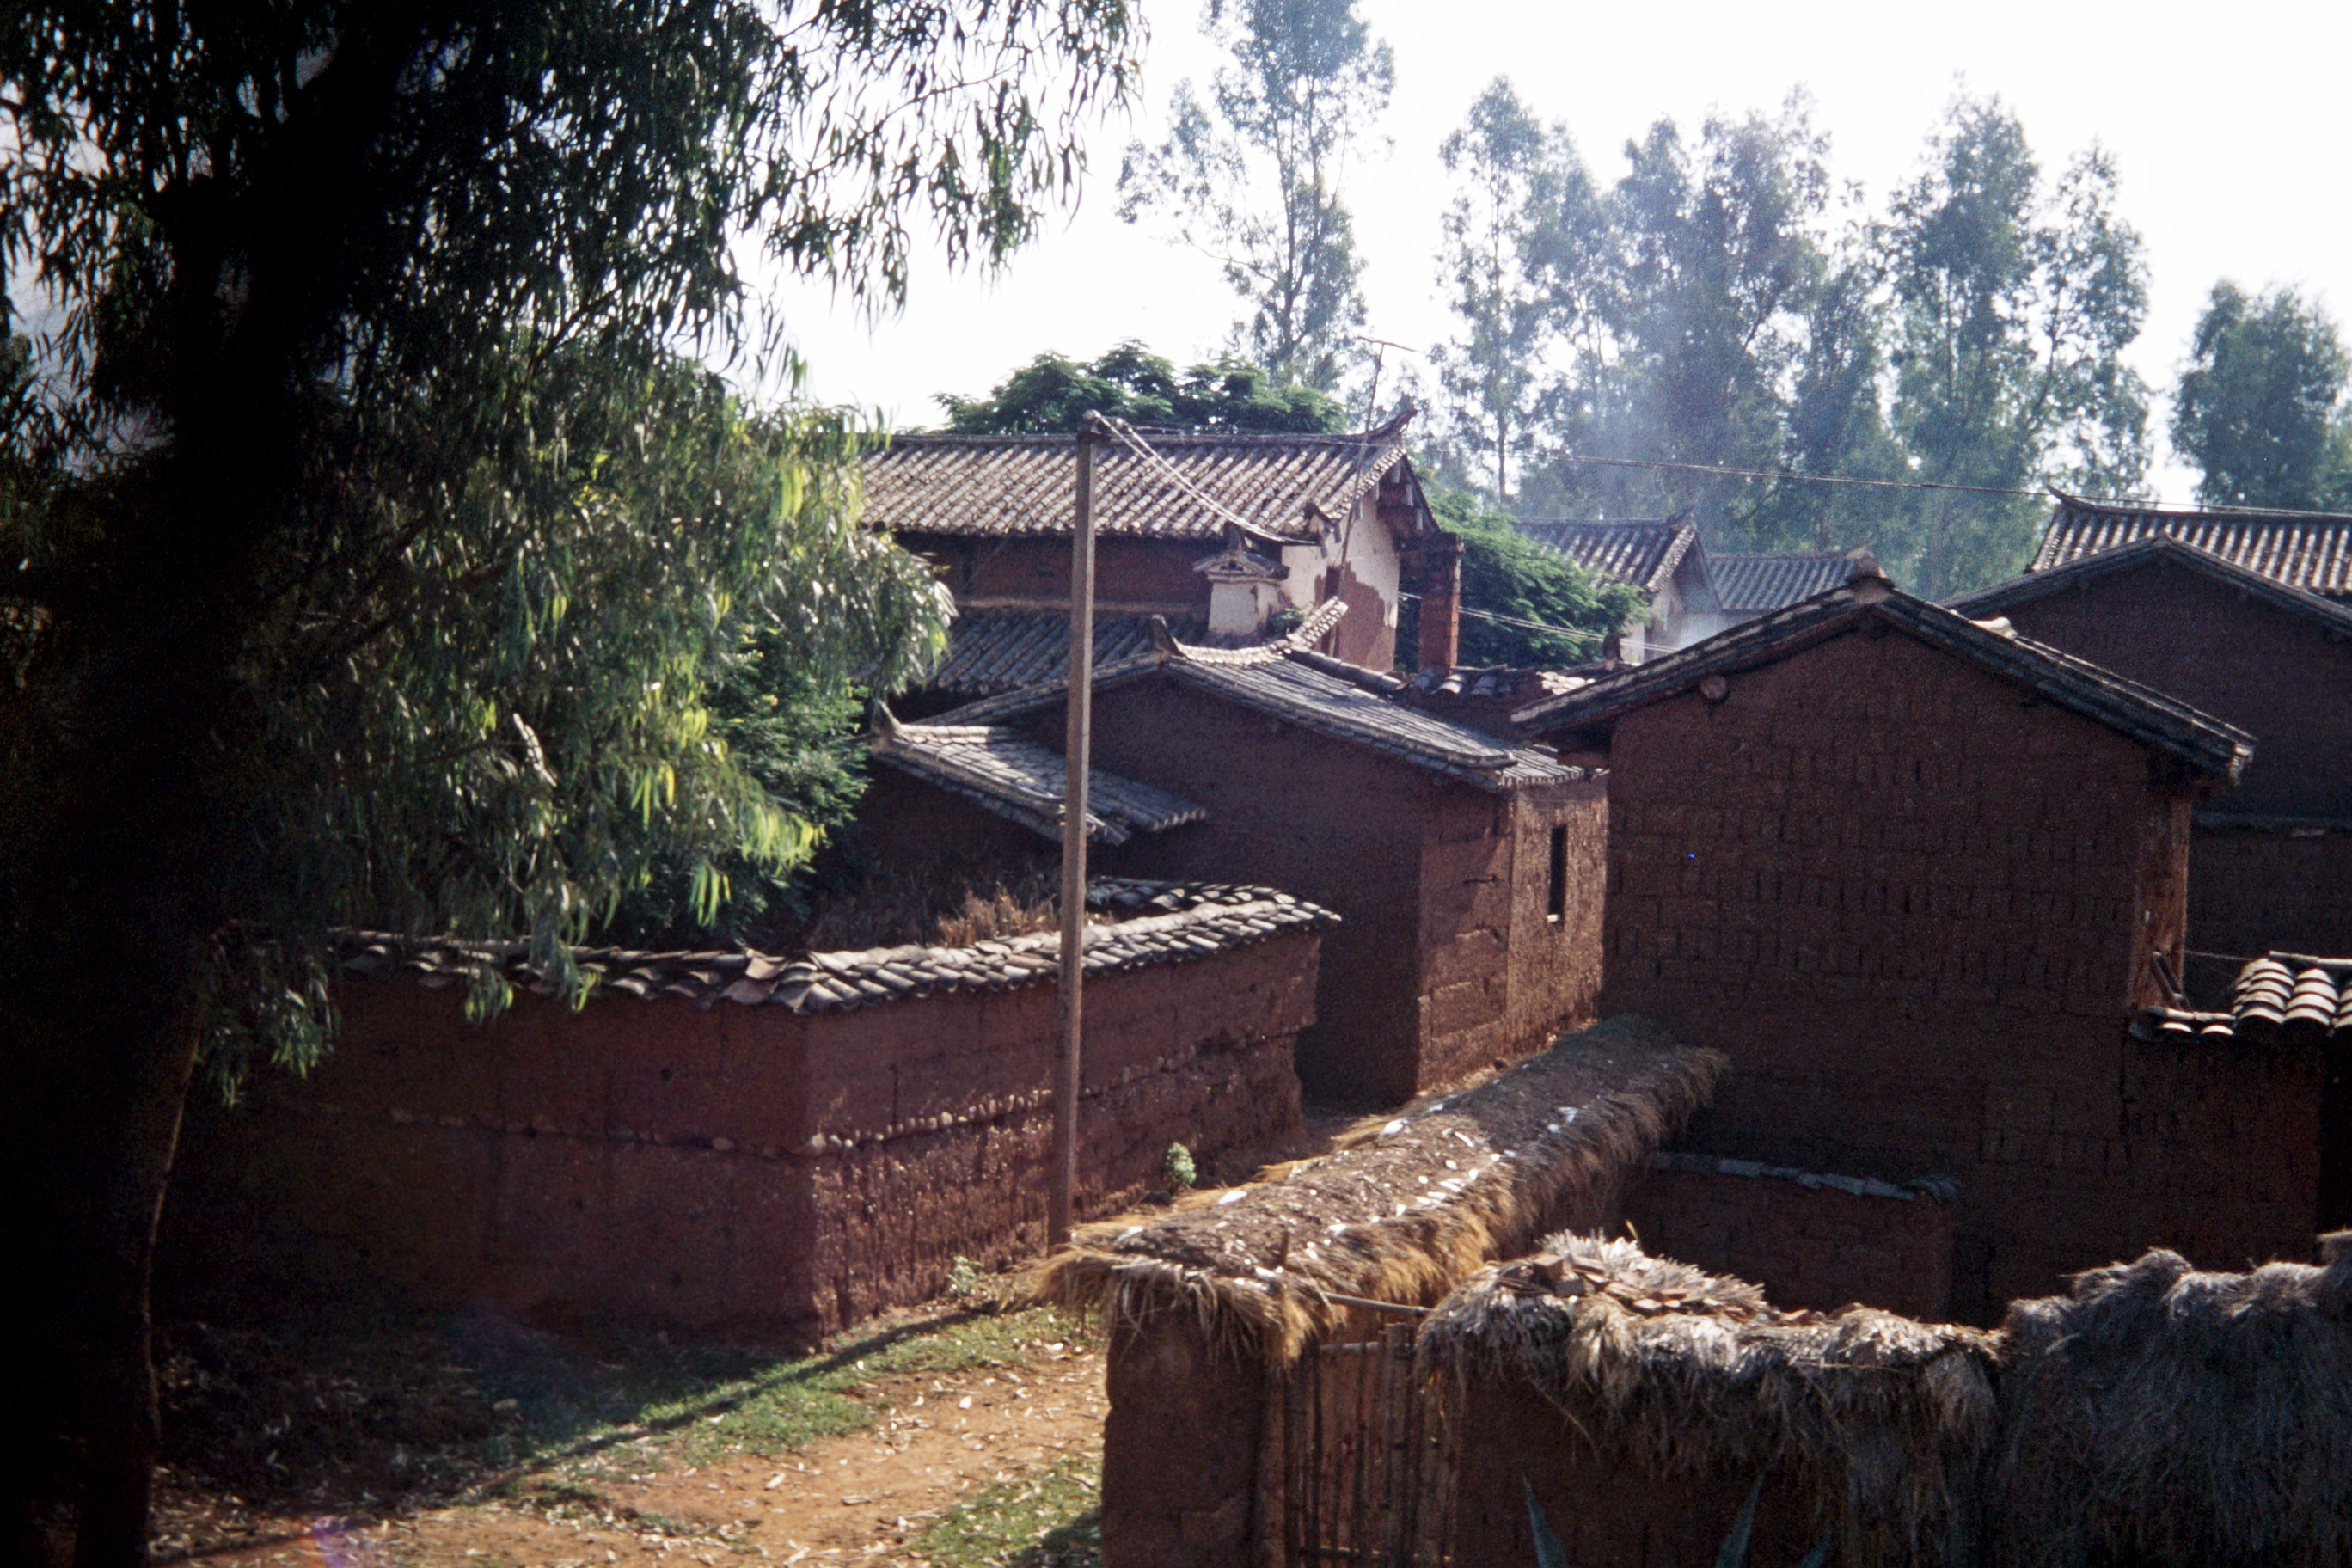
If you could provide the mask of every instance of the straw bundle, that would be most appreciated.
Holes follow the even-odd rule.
[[[1041,1298],[1100,1310],[1114,1323],[1134,1323],[1157,1311],[1196,1313],[1212,1342],[1278,1368],[1347,1321],[1349,1309],[1333,1295],[1420,1305],[1434,1303],[1489,1258],[1522,1248],[1545,1228],[1580,1218],[1594,1224],[1657,1145],[1706,1100],[1726,1063],[1719,1054],[1681,1047],[1642,1020],[1619,1019],[1581,1031],[1476,1089],[1391,1121],[1353,1145],[1144,1226],[1087,1231],[1045,1267],[1033,1286]]]
[[[1990,1335],[1967,1328],[1930,1325],[1857,1306],[1833,1315],[1773,1312],[1755,1286],[1644,1255],[1633,1244],[1561,1235],[1547,1240],[1548,1256],[1479,1272],[1425,1323],[1418,1343],[1422,1368],[1462,1411],[1465,1430],[1475,1430],[1481,1393],[1505,1384],[1530,1387],[1564,1414],[1562,1436],[1662,1475],[1794,1473],[1802,1479],[1816,1528],[1835,1534],[1843,1562],[1932,1563],[1967,1560],[1978,1479],[1995,1435]]]
[[[2343,1564],[2352,1558],[2352,1231],[2322,1237],[2323,1268],[2275,1262],[2247,1274],[2200,1273],[2168,1250],[2076,1277],[2070,1295],[2013,1303],[2004,1327],[2001,1444],[1993,1468],[1989,1560],[2022,1568],[2089,1563]]]

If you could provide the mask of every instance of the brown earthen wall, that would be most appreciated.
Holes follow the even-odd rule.
[[[2352,830],[2255,831],[2200,826],[2194,831],[2190,858],[2188,921],[2189,947],[2194,952],[2249,957],[2274,951],[2325,956],[2352,955]],[[2191,963],[2190,973],[2208,973],[2199,1005],[2227,1007],[2228,984],[2242,963],[2220,960]],[[2234,797],[2223,796],[2215,805],[2231,806]],[[2347,707],[2352,707],[2352,691],[2346,692]]]
[[[2005,613],[2018,631],[2179,699],[2254,735],[2254,754],[2237,787],[2214,804],[2219,810],[2274,815],[2352,816],[2352,644],[2314,621],[2237,592],[2189,568],[2159,560],[2054,593]]]
[[[2147,1139],[2147,1117],[2127,1096],[2141,1049],[2123,1031],[2132,1007],[2158,999],[2147,952],[2172,945],[2182,921],[2188,803],[2151,786],[2147,753],[2113,732],[2042,703],[1906,637],[1849,634],[1776,665],[1733,677],[1720,703],[1690,695],[1656,703],[1620,720],[1612,742],[1604,1007],[1656,1016],[1689,1043],[1723,1048],[1735,1068],[1690,1136],[1706,1152],[1898,1180],[1938,1173],[1960,1179],[1954,1310],[1981,1318],[2010,1298],[2050,1293],[2067,1272],[2226,1231],[2240,1239],[2227,1255],[2189,1253],[2200,1266],[2236,1267],[2245,1250],[2305,1251],[2311,1223],[2244,1195],[2242,1148]],[[2265,1128],[2260,1156],[2283,1183],[2315,1181],[2315,1067],[2251,1076],[2211,1051],[2181,1066],[2214,1121]]]
[[[1058,862],[1058,844],[1030,829],[880,762],[867,762],[868,788],[860,800],[856,824],[859,849],[883,865],[917,866],[934,859],[973,859],[988,865]]]
[[[1627,1196],[1625,1216],[1647,1251],[1761,1285],[1774,1307],[1832,1311],[1855,1301],[1922,1320],[1942,1320],[1950,1290],[1954,1237],[1950,1205],[1921,1194],[1905,1197],[1867,1194],[1774,1176],[1665,1169],[1650,1172]]]
[[[166,1220],[166,1269],[182,1281],[343,1289],[358,1279],[390,1282],[425,1305],[477,1304],[541,1315],[821,1332],[936,1291],[958,1252],[992,1262],[1034,1252],[1042,1240],[1048,1078],[1058,1012],[1053,986],[951,994],[802,1018],[781,1009],[607,998],[580,1010],[529,994],[488,1028],[466,1024],[457,990],[428,991],[403,977],[345,984],[341,1046],[305,1079],[268,1079],[246,1109],[199,1110]],[[1166,1147],[1181,1140],[1213,1164],[1296,1126],[1292,1039],[1311,1017],[1318,938],[1296,933],[1197,960],[1099,976],[1089,983],[1080,1173],[1083,1211],[1108,1213],[1160,1185]]]
[[[1628,1460],[1599,1458],[1558,1409],[1524,1384],[1486,1378],[1472,1385],[1459,1432],[1450,1563],[1507,1568],[1532,1568],[1538,1563],[1528,1501],[1531,1494],[1572,1568],[1689,1568],[1716,1562],[1758,1478],[1754,1471],[1714,1468],[1668,1474]],[[1801,1562],[1818,1536],[1809,1526],[1801,1477],[1778,1468],[1766,1470],[1744,1563],[1784,1568]]]
[[[2008,612],[2018,630],[2172,695],[2255,736],[2255,752],[2238,786],[2211,805],[2221,813],[2302,817],[2352,817],[2352,643],[2315,622],[2237,592],[2177,563],[2157,561],[2061,591]],[[2188,917],[2189,946],[2203,952],[2239,954],[2282,951],[2332,954],[2352,950],[2352,834],[2200,828],[2192,855]]]
[[[989,539],[901,533],[899,542],[941,566],[943,578],[961,604],[1034,604],[1042,607],[1068,606],[1072,547],[1069,536]],[[1097,538],[1095,594],[1098,607],[1106,611],[1124,606],[1206,616],[1209,600],[1208,581],[1192,564],[1217,552],[1217,542],[1151,540],[1113,536]]]
[[[1298,1072],[1308,1098],[1338,1105],[1391,1106],[1464,1070],[1538,1049],[1563,1026],[1591,1018],[1597,988],[1604,790],[1598,782],[1526,793],[1527,805],[1182,688],[1155,679],[1097,693],[1093,750],[1097,767],[1164,788],[1208,808],[1209,820],[1098,851],[1104,869],[1139,877],[1253,883],[1278,888],[1339,913],[1341,923],[1325,935],[1316,1026],[1300,1037]],[[1541,921],[1550,824],[1556,819],[1570,825],[1570,918],[1557,929]],[[1033,738],[1058,745],[1064,719],[1059,706],[1024,721]]]
[[[1423,1034],[1418,1079],[1424,1088],[1527,1055],[1569,1026],[1591,1021],[1598,995],[1607,805],[1604,784],[1592,781],[1496,795],[1465,790],[1445,792],[1420,850]],[[1563,917],[1549,919],[1550,833],[1555,825],[1567,829]]]

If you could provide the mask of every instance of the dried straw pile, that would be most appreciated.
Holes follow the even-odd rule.
[[[2200,1273],[2168,1250],[2076,1277],[2070,1295],[2013,1303],[2004,1327],[2000,1443],[1990,1478],[1988,1561],[2023,1568],[2090,1563],[2317,1564],[2352,1563],[2352,1231],[2322,1237],[2323,1268],[2275,1262],[2248,1274]]]
[[[1310,1342],[1338,1331],[1349,1312],[1332,1294],[1412,1304],[1433,1304],[1489,1259],[1522,1249],[1545,1230],[1566,1222],[1596,1223],[1657,1145],[1705,1102],[1726,1063],[1719,1054],[1681,1047],[1642,1020],[1618,1019],[1566,1037],[1551,1049],[1467,1093],[1374,1129],[1360,1142],[1138,1228],[1084,1232],[1040,1273],[1038,1295],[1128,1323],[1169,1309],[1199,1314],[1213,1342],[1283,1367]]]
[[[1418,1340],[1421,1368],[1475,1436],[1479,1402],[1507,1386],[1530,1388],[1563,1413],[1563,1441],[1573,1433],[1597,1455],[1631,1460],[1662,1476],[1794,1470],[1802,1479],[1816,1529],[1835,1534],[1843,1563],[1957,1563],[1968,1560],[1979,1475],[1994,1439],[1993,1335],[1855,1307],[1832,1315],[1774,1312],[1756,1287],[1643,1254],[1633,1244],[1564,1235],[1548,1239],[1546,1255],[1480,1272],[1429,1318]]]

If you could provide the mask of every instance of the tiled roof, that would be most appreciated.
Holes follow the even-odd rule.
[[[2352,633],[2352,607],[2238,564],[2200,547],[2168,535],[2155,535],[2065,562],[1949,601],[1949,608],[1974,617],[2005,615],[2010,609],[2097,581],[2111,574],[2158,562],[2171,562],[2252,598],[2309,618],[2336,632]]]
[[[1538,751],[1507,744],[1475,730],[1409,709],[1383,694],[1379,683],[1402,684],[1370,671],[1333,672],[1338,661],[1279,646],[1241,650],[1195,649],[1174,642],[1150,654],[1097,668],[1097,691],[1161,676],[1246,708],[1490,790],[1582,780],[1586,770],[1561,765]],[[1066,677],[966,705],[940,717],[942,723],[987,723],[1033,712],[1063,701]]]
[[[614,992],[646,1000],[673,996],[706,1009],[719,1003],[777,1006],[803,1016],[948,992],[1003,990],[1055,980],[1059,972],[1060,933],[1048,931],[959,948],[911,946],[786,958],[750,952],[653,952],[580,948],[572,956],[599,993]],[[1089,885],[1088,906],[1134,916],[1088,929],[1084,966],[1088,976],[1192,959],[1253,944],[1289,931],[1326,929],[1339,921],[1332,912],[1269,889],[1103,879]],[[529,942],[467,943],[360,933],[346,941],[340,967],[352,975],[411,976],[429,988],[467,983],[484,965],[517,989],[549,994],[555,989],[530,962]]]
[[[1057,678],[1066,671],[1069,657],[1069,616],[1066,610],[999,608],[961,610],[950,626],[949,654],[924,684],[925,688],[957,695],[985,696]],[[1149,652],[1153,646],[1149,615],[1097,614],[1095,624],[1094,656],[1098,667]],[[1206,635],[1205,622],[1197,619],[1175,624],[1175,635],[1193,641]]]
[[[1853,574],[1857,557],[1851,552],[1804,553],[1709,553],[1706,563],[1721,610],[1728,614],[1748,614],[1778,610],[1847,582]]]
[[[2233,509],[2201,510],[2091,501],[2060,493],[2057,507],[2029,572],[2038,573],[2149,537],[2167,536],[2198,547],[2241,568],[2313,593],[2352,597],[2352,514],[2273,512]]]
[[[2245,965],[2233,984],[2231,1008],[2226,1012],[2197,1012],[2167,1008],[2146,1009],[2134,1023],[2133,1033],[2140,1038],[2187,1041],[2198,1038],[2264,1044],[2278,1040],[2352,1040],[2352,959],[2326,959],[2273,952]]]
[[[1685,516],[1666,519],[1612,521],[1522,519],[1516,523],[1520,531],[1571,558],[1589,570],[1626,581],[1654,594],[1666,586],[1685,557],[1699,545],[1696,525]]]
[[[1064,755],[994,725],[901,724],[885,721],[869,742],[874,758],[1059,842],[1066,765]],[[1089,770],[1087,791],[1088,838],[1110,844],[1123,843],[1138,832],[1157,832],[1206,818],[1205,809],[1166,792],[1098,770]]]
[[[1076,478],[1073,437],[908,435],[865,460],[865,520],[896,532],[1002,536],[1068,534]],[[1320,435],[1149,432],[1147,439],[1192,488],[1273,537],[1309,542],[1320,536],[1319,520],[1340,520],[1406,455],[1401,428],[1366,434]],[[1113,443],[1097,449],[1095,522],[1103,534],[1222,542],[1228,520],[1146,458]]]
[[[1537,733],[1603,726],[1626,711],[1693,689],[1708,678],[1769,664],[1873,621],[1893,626],[2052,702],[2204,772],[2235,781],[2252,754],[2252,737],[2184,703],[2061,651],[1897,591],[1874,574],[1566,694],[1532,704],[1512,715],[1522,729]]]

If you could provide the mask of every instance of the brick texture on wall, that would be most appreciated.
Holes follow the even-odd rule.
[[[1673,697],[1622,717],[1613,731],[1604,1007],[1654,1016],[1688,1042],[1726,1050],[1735,1068],[1686,1146],[1770,1163],[1901,1180],[1933,1173],[1959,1180],[1954,1310],[1981,1318],[2012,1297],[2049,1293],[2067,1272],[2174,1244],[2205,1265],[2236,1267],[2249,1249],[2300,1256],[2309,1247],[2312,1200],[2249,1198],[2242,1168],[2260,1158],[2282,1184],[2315,1182],[2316,1063],[2287,1052],[2255,1073],[2223,1050],[2168,1065],[2168,1100],[2135,1101],[2131,1086],[2155,1070],[2124,1032],[2130,1009],[2158,998],[2148,952],[2180,953],[2190,801],[2152,780],[2148,756],[2131,742],[1899,634],[1850,633],[1730,679],[1726,698]],[[2155,1134],[2173,1110],[2216,1126],[2266,1129],[2249,1148]]]
[[[2322,624],[2234,590],[2176,562],[2158,558],[2017,606],[2006,613],[2021,632],[2157,689],[2236,725],[2255,737],[2254,755],[2238,786],[2210,805],[2215,811],[2235,816],[2352,819],[2352,642]],[[2208,952],[2256,954],[2274,950],[2324,954],[2352,953],[2352,833],[2200,829],[2191,858],[2188,928],[2189,946]]]
[[[1094,759],[1098,767],[1171,791],[1208,809],[1209,820],[1099,851],[1104,870],[1145,878],[1242,882],[1277,888],[1339,913],[1342,922],[1324,937],[1316,1025],[1302,1035],[1297,1067],[1306,1094],[1319,1102],[1360,1107],[1393,1105],[1465,1071],[1522,1057],[1595,1016],[1607,791],[1599,780],[1498,795],[1166,682],[1152,680],[1108,689],[1095,699]],[[1564,921],[1546,920],[1552,826],[1568,827]],[[1031,737],[1058,746],[1063,719],[1059,707],[1023,721]]]
[[[345,1291],[363,1281],[391,1286],[424,1306],[484,1306],[562,1320],[608,1320],[818,1334],[936,1292],[958,1253],[992,1264],[1034,1253],[1042,1242],[1057,993],[1049,984],[998,993],[954,993],[805,1016],[780,1008],[607,997],[577,1011],[529,994],[486,1028],[464,1021],[460,993],[395,977],[345,982],[341,1046],[305,1079],[266,1079],[245,1108],[205,1107],[194,1119],[165,1224],[164,1267],[172,1287]],[[1212,1172],[1297,1126],[1294,1037],[1312,1016],[1318,937],[1296,932],[1198,960],[1100,975],[1088,983],[1079,1201],[1085,1214],[1112,1213],[1160,1187],[1168,1144],[1184,1141]]]
[[[1833,1311],[1854,1301],[1929,1321],[1944,1317],[1949,1298],[1955,1238],[1952,1205],[1933,1194],[1875,1182],[1840,1181],[1719,1167],[1742,1163],[1667,1154],[1628,1194],[1625,1217],[1647,1251],[1760,1285],[1774,1307]]]

